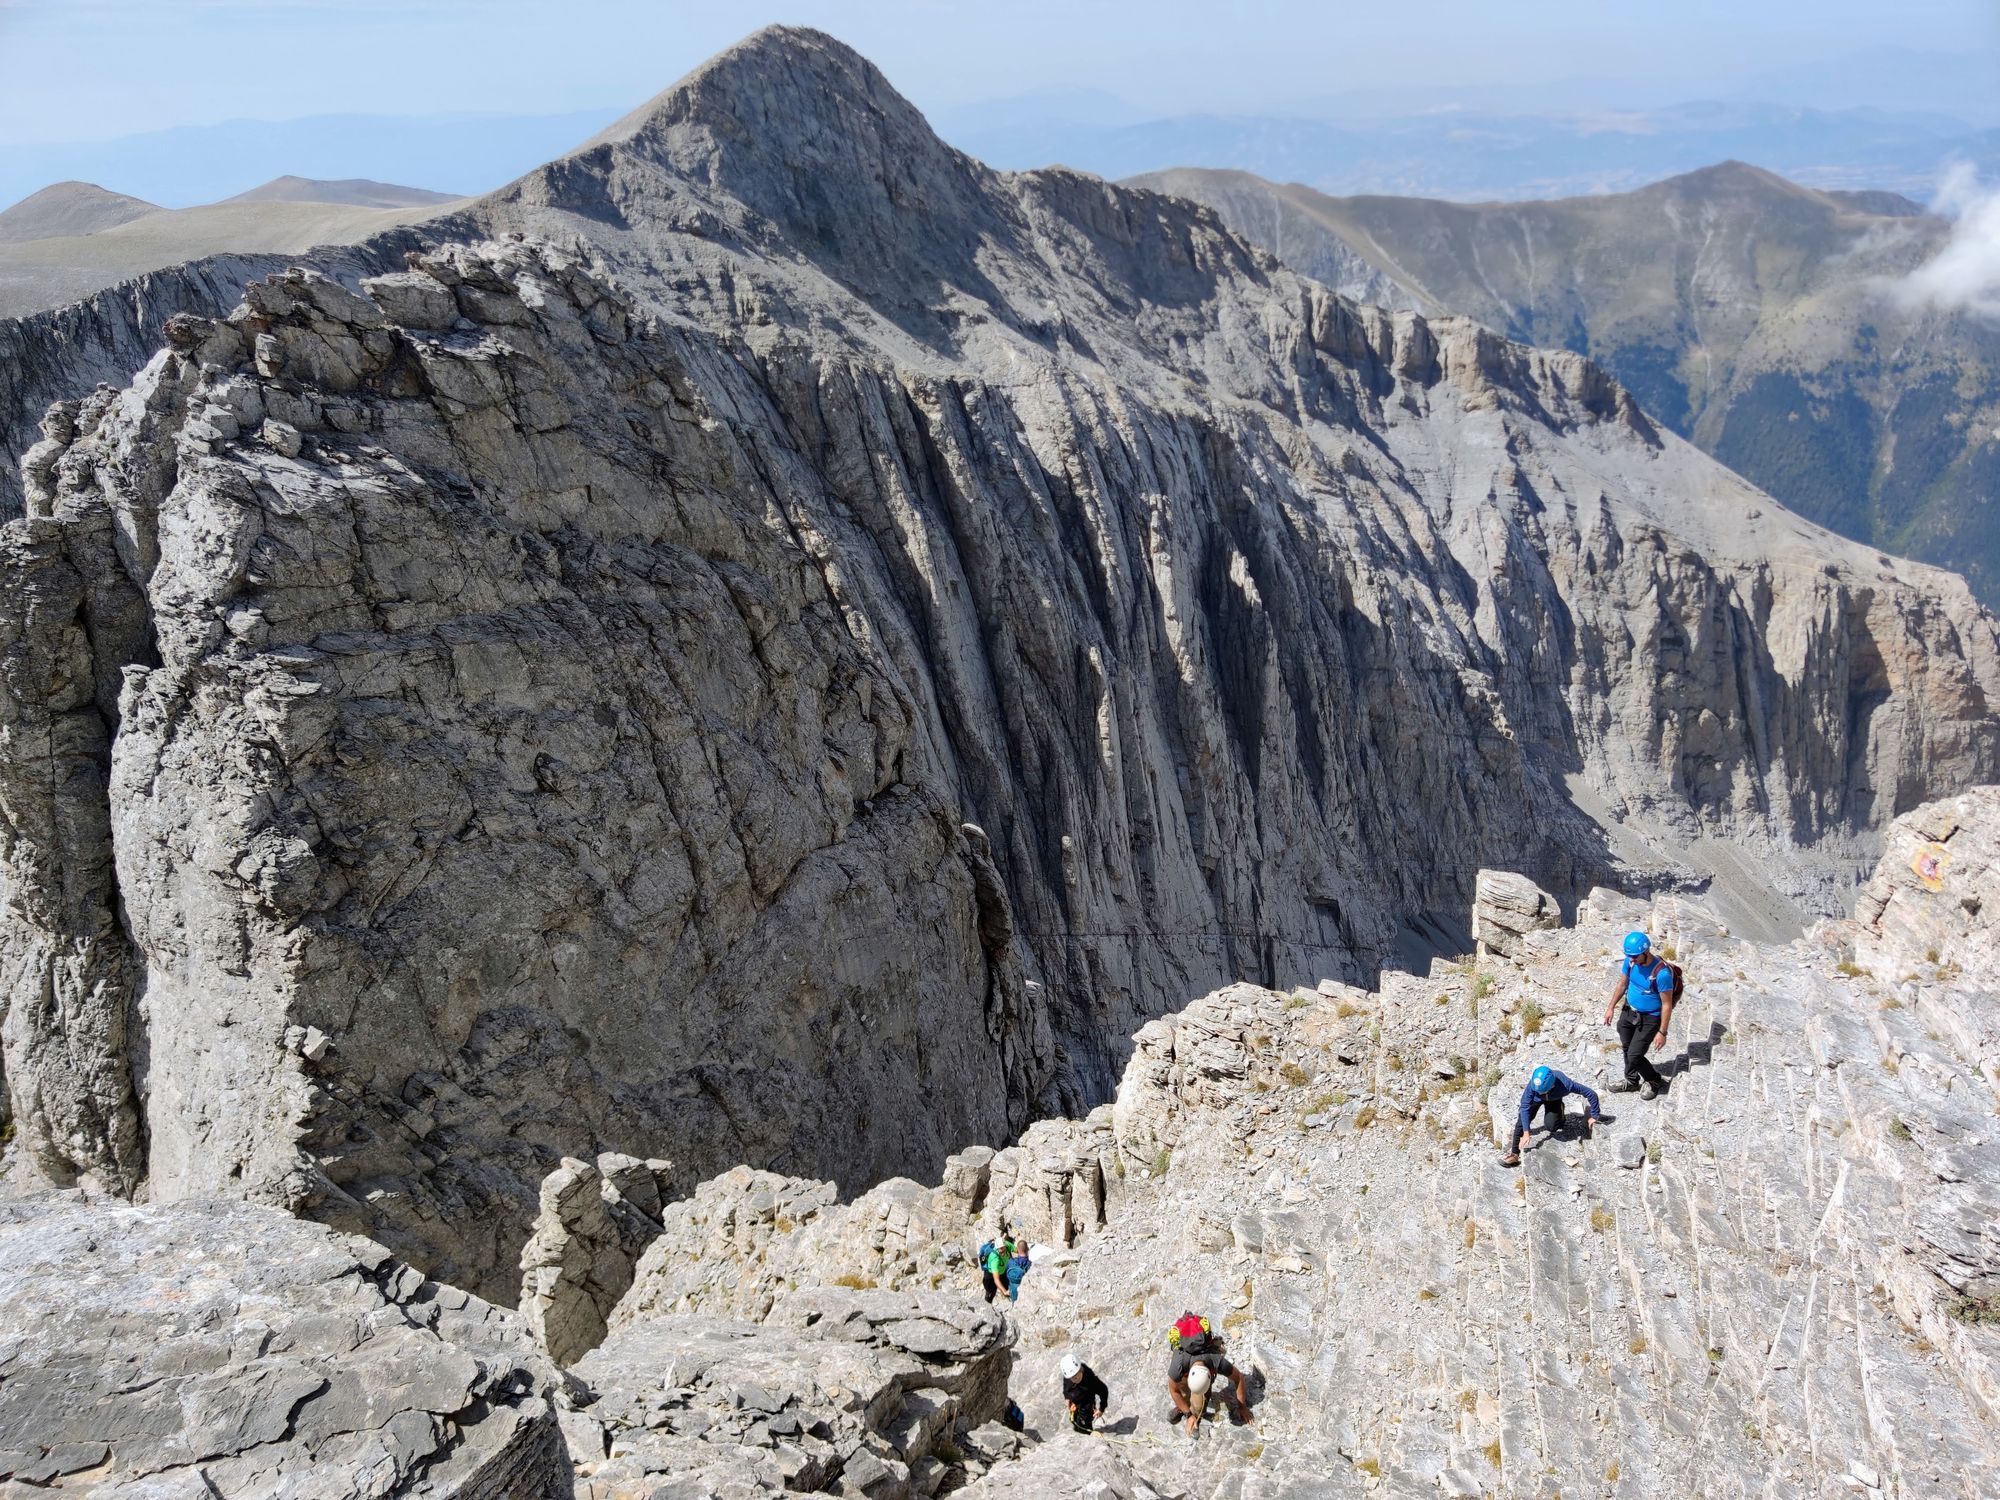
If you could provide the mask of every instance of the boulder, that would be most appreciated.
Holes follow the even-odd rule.
[[[88,1470],[91,1493],[105,1497],[389,1495],[535,1500],[571,1494],[571,1471],[552,1399],[558,1379],[512,1315],[419,1274],[378,1245],[244,1203],[134,1207],[65,1197],[0,1206],[0,1479],[70,1488]]]
[[[1501,957],[1515,956],[1526,934],[1561,927],[1561,908],[1556,898],[1522,874],[1482,868],[1476,875],[1472,929],[1481,957],[1490,954]]]
[[[813,1287],[785,1297],[764,1321],[662,1316],[625,1323],[574,1368],[580,1388],[569,1397],[564,1423],[587,1496],[652,1495],[662,1478],[684,1485],[696,1477],[709,1488],[687,1492],[719,1495],[826,1489],[884,1500],[904,1500],[948,1439],[995,1419],[1006,1403],[1015,1332],[1008,1318],[972,1297]]]
[[[559,1364],[570,1364],[602,1340],[611,1311],[630,1288],[636,1262],[661,1231],[662,1193],[672,1169],[669,1162],[605,1153],[594,1164],[568,1158],[542,1182],[539,1216],[521,1257],[522,1281],[520,1307],[530,1332]]]

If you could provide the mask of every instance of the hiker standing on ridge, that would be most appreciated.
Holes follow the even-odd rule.
[[[1065,1355],[1061,1363],[1062,1391],[1073,1429],[1082,1434],[1093,1433],[1096,1415],[1108,1411],[1109,1395],[1108,1387],[1097,1374],[1074,1353]]]
[[[1624,1055],[1624,1080],[1609,1086],[1611,1092],[1638,1092],[1649,1101],[1666,1090],[1666,1082],[1646,1055],[1649,1048],[1657,1050],[1666,1040],[1668,1026],[1678,995],[1678,975],[1674,966],[1652,952],[1647,934],[1634,930],[1623,941],[1625,956],[1604,1017],[1604,1025],[1613,1025],[1614,1015]]]
[[[1566,1120],[1564,1101],[1567,1095],[1574,1093],[1586,1100],[1586,1128],[1601,1123],[1600,1102],[1597,1094],[1587,1086],[1548,1066],[1542,1065],[1534,1069],[1520,1099],[1514,1140],[1502,1160],[1502,1166],[1516,1166],[1530,1143],[1532,1118],[1539,1112],[1545,1115],[1552,1136],[1563,1128]]]

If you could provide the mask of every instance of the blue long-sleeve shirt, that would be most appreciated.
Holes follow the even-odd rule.
[[[1532,1111],[1540,1103],[1561,1100],[1569,1094],[1578,1094],[1586,1100],[1589,1113],[1594,1116],[1600,1113],[1599,1097],[1593,1090],[1557,1070],[1551,1069],[1552,1085],[1548,1092],[1537,1096],[1531,1086],[1523,1089],[1518,1112],[1517,1134],[1527,1132]]]

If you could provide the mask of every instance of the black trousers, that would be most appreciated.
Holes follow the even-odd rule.
[[[992,1273],[982,1270],[982,1284],[985,1302],[990,1303],[994,1300],[998,1286]]]
[[[1567,1121],[1562,1098],[1544,1098],[1531,1101],[1529,1112],[1529,1127],[1531,1131],[1539,1123],[1546,1123],[1552,1135],[1560,1132]],[[1511,1157],[1520,1150],[1519,1132],[1515,1131],[1509,1135],[1502,1148],[1502,1155]]]
[[[1627,1005],[1622,1010],[1616,1027],[1624,1053],[1625,1079],[1636,1086],[1642,1083],[1650,1084],[1655,1090],[1665,1089],[1665,1080],[1651,1062],[1647,1052],[1659,1030],[1661,1018],[1659,1012],[1639,1012]]]

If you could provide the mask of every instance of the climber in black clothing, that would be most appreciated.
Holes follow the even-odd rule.
[[[1108,1387],[1094,1371],[1074,1354],[1064,1356],[1061,1366],[1063,1395],[1074,1431],[1087,1434],[1093,1432],[1096,1415],[1108,1410],[1109,1394]]]

